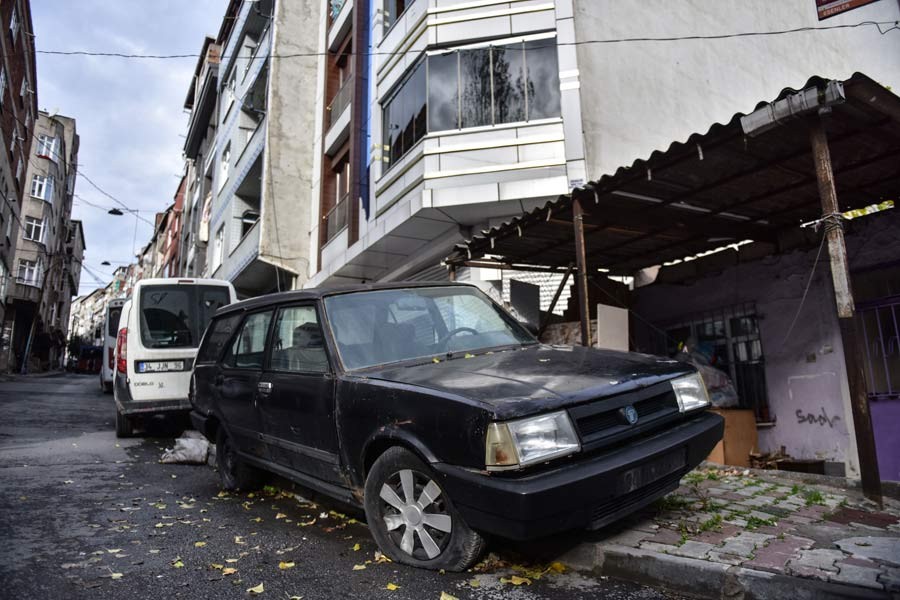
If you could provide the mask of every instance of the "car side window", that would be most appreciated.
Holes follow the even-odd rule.
[[[329,368],[324,342],[315,307],[310,305],[281,308],[275,323],[270,364],[272,370],[293,372],[320,373],[328,372]]]
[[[239,313],[214,320],[198,352],[196,363],[212,363],[216,361],[222,353],[222,350],[231,338],[240,320],[241,315]]]
[[[247,316],[239,332],[228,349],[222,361],[224,366],[233,368],[256,369],[262,368],[266,339],[273,312],[268,311],[252,314]]]

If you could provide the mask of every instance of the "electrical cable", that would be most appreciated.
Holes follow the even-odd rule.
[[[858,23],[819,26],[808,26],[782,30],[737,32],[722,34],[677,36],[613,38],[556,43],[553,47],[650,42],[669,42],[717,40],[748,37],[763,37],[812,32],[818,32],[866,27],[875,27],[882,36],[894,30],[900,31],[900,21],[863,21]],[[204,56],[198,53],[168,54],[144,54],[107,51],[67,50],[36,50],[37,54],[60,56],[75,56],[104,57],[132,59],[161,60],[199,58]],[[274,54],[263,57],[252,57],[262,59],[273,58],[278,59],[333,56],[328,52],[299,52],[297,53]],[[402,51],[368,52],[347,53],[347,56],[396,56],[419,52],[420,50],[407,49]],[[221,61],[230,60],[234,56],[222,56]]]

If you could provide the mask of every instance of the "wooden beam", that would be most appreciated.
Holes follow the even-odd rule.
[[[551,315],[566,284],[574,268],[574,264],[570,263],[559,285],[544,317],[539,327],[537,336],[539,340],[548,325]]]
[[[811,119],[809,132],[815,166],[817,183],[823,212],[823,220],[828,246],[837,313],[844,349],[844,354],[863,490],[865,496],[881,505],[883,500],[864,372],[861,359],[864,354],[859,343],[846,247],[827,138],[821,115]]]
[[[578,270],[577,283],[579,306],[579,315],[582,345],[588,347],[592,346],[591,337],[589,297],[587,283],[587,268],[585,252],[584,231],[583,223],[584,219],[584,212],[580,196],[573,193],[573,226],[574,230],[576,262]]]

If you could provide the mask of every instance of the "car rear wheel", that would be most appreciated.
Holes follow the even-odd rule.
[[[479,533],[470,529],[453,505],[451,500],[437,482],[433,471],[416,456],[404,448],[395,447],[388,450],[375,461],[367,477],[365,487],[365,512],[370,529],[382,552],[394,561],[418,567],[436,570],[462,571],[476,562],[486,546],[486,541]]]
[[[133,434],[133,420],[127,416],[122,414],[117,407],[116,412],[116,437],[123,438],[131,437]]]
[[[261,472],[255,468],[243,462],[238,455],[237,450],[232,439],[227,433],[224,428],[220,426],[217,434],[216,451],[216,462],[222,487],[227,491],[250,490],[258,488],[262,478]]]
[[[113,386],[112,382],[102,382],[101,384],[103,392],[107,394],[109,394],[113,393]]]

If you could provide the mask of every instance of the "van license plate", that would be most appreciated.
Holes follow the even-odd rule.
[[[684,467],[686,463],[686,449],[683,448],[661,458],[628,470],[621,474],[618,483],[618,493],[622,494],[630,492],[651,483]]]
[[[138,362],[138,372],[143,373],[147,373],[173,371],[180,371],[184,370],[184,361],[166,361],[144,362]]]

